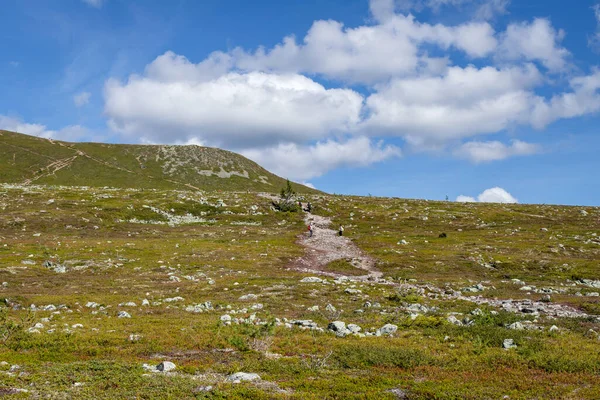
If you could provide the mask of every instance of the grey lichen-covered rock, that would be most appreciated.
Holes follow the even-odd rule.
[[[119,311],[117,315],[118,318],[131,318],[131,316],[128,312],[124,311]]]
[[[235,383],[239,383],[243,381],[256,381],[261,379],[259,375],[255,373],[238,372],[228,376],[226,379],[229,382]]]
[[[355,324],[349,324],[348,323],[347,328],[352,334],[355,334],[361,331],[362,329],[361,327]]]
[[[250,300],[254,300],[258,298],[259,297],[255,294],[247,294],[239,297],[239,300],[244,301]]]
[[[523,330],[525,329],[522,323],[520,322],[515,322],[509,325],[508,324],[508,329],[517,330]]]
[[[447,321],[452,324],[459,326],[463,326],[463,325],[462,321],[458,320],[454,315],[451,315],[447,317]]]
[[[164,361],[162,362],[156,366],[156,369],[161,372],[168,372],[176,369],[176,365],[172,362],[168,361]]]
[[[517,347],[515,343],[514,345],[514,340],[512,339],[505,339],[503,342],[503,348],[506,349],[516,348]]]
[[[337,311],[335,307],[331,304],[327,304],[326,308],[325,309],[327,312],[334,313]]]
[[[330,323],[329,323],[327,328],[328,330],[333,332],[339,337],[343,337],[351,333],[351,331],[346,328],[346,324],[342,321],[334,321]]]
[[[398,326],[393,324],[386,324],[377,331],[379,331],[381,335],[390,335],[394,333],[398,330]]]
[[[323,281],[323,279],[316,277],[308,277],[304,278],[299,282],[304,283],[322,283]]]

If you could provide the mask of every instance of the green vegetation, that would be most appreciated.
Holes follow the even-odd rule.
[[[600,249],[599,208],[540,205],[466,204],[384,198],[302,194],[321,215],[332,218],[333,227],[345,225],[345,237],[374,259],[386,282],[341,280],[321,276],[327,283],[300,281],[311,274],[295,270],[295,261],[305,253],[299,238],[306,233],[305,213],[274,211],[270,198],[249,191],[185,190],[158,185],[161,189],[39,186],[33,185],[0,185],[0,313],[0,395],[10,398],[158,398],[191,399],[214,398],[302,399],[353,398],[463,399],[600,398],[600,355],[598,290]],[[551,297],[530,307],[563,305],[577,312],[577,317],[551,316],[544,312],[506,310],[500,301],[518,299],[537,302],[547,295]],[[325,328],[335,319],[360,326],[363,332],[373,332],[388,323],[398,327],[392,335],[336,337]],[[364,275],[353,266],[353,260],[341,258],[321,266],[322,272],[349,276]],[[227,383],[226,376],[240,371],[260,374],[260,382]],[[94,154],[96,144],[76,147],[90,156],[112,158],[110,145]],[[3,180],[16,183],[29,177],[2,166]],[[53,159],[66,159],[73,151],[70,145],[53,147]],[[168,373],[147,371],[163,361],[172,361],[178,368]],[[46,154],[50,142],[33,138],[28,146]],[[312,320],[323,331],[300,328],[296,321]],[[243,320],[241,324],[221,322],[224,315]],[[513,339],[516,348],[503,349],[504,339]],[[270,192],[285,186],[285,181],[276,181]],[[144,164],[151,169],[153,157],[148,157]],[[2,144],[2,158],[11,155]],[[479,298],[500,303],[476,302]],[[469,291],[479,284],[482,291]],[[132,318],[119,318],[126,311]],[[524,329],[509,329],[519,323]]]
[[[43,184],[52,185],[160,189],[197,190],[257,191],[272,192],[285,184],[285,180],[272,174],[257,164],[235,153],[214,148],[197,146],[133,145],[90,143],[71,143],[51,140],[0,130],[0,182],[20,184]],[[302,193],[317,193],[316,190],[295,183],[291,185],[295,191]]]

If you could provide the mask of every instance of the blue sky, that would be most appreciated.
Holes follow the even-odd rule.
[[[600,146],[600,9],[599,0],[580,0],[568,3],[561,0],[309,0],[265,1],[219,0],[185,1],[67,0],[56,2],[25,0],[3,0],[3,28],[0,32],[0,128],[71,141],[198,144],[225,148],[242,153],[279,175],[334,193],[475,201],[600,205],[599,152]]]

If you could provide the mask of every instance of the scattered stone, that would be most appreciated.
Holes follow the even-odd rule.
[[[186,300],[182,297],[178,296],[177,297],[169,298],[164,299],[164,302],[168,303],[175,302],[183,301]]]
[[[316,312],[319,311],[319,307],[318,305],[314,305],[316,306],[309,307],[307,310],[312,312]]]
[[[261,380],[260,376],[258,374],[254,373],[253,373],[238,372],[228,376],[226,379],[226,381],[234,383],[240,383],[243,381],[254,381]]]
[[[332,304],[327,304],[326,308],[325,309],[327,312],[332,313],[336,313],[337,310],[336,309]]]
[[[128,312],[124,311],[119,311],[117,315],[118,318],[131,318],[131,316]]]
[[[377,331],[382,335],[390,335],[396,332],[398,328],[399,327],[393,324],[386,324]]]
[[[447,317],[447,321],[452,324],[459,326],[463,326],[463,325],[462,321],[458,320],[454,315],[451,315]]]
[[[129,301],[131,302],[121,303],[117,306],[122,307],[137,307],[137,304],[135,302]]]
[[[142,336],[143,335],[135,334],[130,334],[129,337],[129,341],[133,342],[137,342],[137,341],[141,340]]]
[[[522,323],[520,322],[515,322],[509,325],[508,324],[508,329],[517,330],[523,330],[525,329]]]
[[[517,347],[515,343],[514,345],[514,340],[512,339],[505,339],[503,342],[503,348],[506,349],[516,348]]]
[[[299,282],[304,283],[323,283],[323,279],[316,277],[305,277]]]
[[[168,361],[163,361],[165,362],[162,362],[156,366],[156,369],[161,372],[168,372],[176,369],[176,365],[172,362]]]
[[[259,297],[255,294],[248,294],[244,295],[243,294],[240,298],[239,296],[239,300],[244,301],[251,300],[255,300]]]
[[[330,323],[329,323],[327,328],[328,330],[333,332],[339,337],[344,337],[352,332],[350,330],[346,328],[346,324],[344,322],[340,321],[334,321]]]

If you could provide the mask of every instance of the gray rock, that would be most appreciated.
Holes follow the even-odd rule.
[[[128,312],[124,311],[119,311],[117,315],[118,318],[131,318],[131,316]]]
[[[398,328],[399,327],[393,324],[386,324],[378,330],[381,334],[382,335],[390,335],[396,332]]]
[[[523,330],[525,329],[522,323],[520,322],[514,322],[508,326],[508,329],[517,330]]]
[[[506,349],[516,348],[517,347],[515,343],[514,345],[514,340],[512,339],[505,339],[503,342],[503,348]]]
[[[156,366],[156,369],[161,372],[168,372],[176,369],[176,365],[173,363],[169,361],[166,361],[162,362]]]
[[[327,304],[326,308],[325,309],[327,312],[334,313],[337,311],[335,307],[331,304]]]
[[[343,337],[351,333],[346,327],[345,323],[341,321],[335,321],[330,323],[329,323],[327,328],[328,330],[333,332],[339,337]]]
[[[323,279],[316,277],[308,277],[304,278],[299,282],[304,283],[322,283],[323,281]]]
[[[454,315],[451,315],[447,317],[447,321],[451,323],[452,324],[459,326],[463,326],[463,325],[462,321],[458,320]]]
[[[239,300],[244,301],[250,300],[254,300],[258,298],[259,297],[255,294],[247,294],[240,297],[239,296]]]
[[[355,334],[361,331],[362,329],[361,327],[355,324],[349,324],[348,323],[347,328],[351,333]]]
[[[238,372],[228,376],[226,379],[229,382],[235,383],[239,383],[243,381],[254,381],[259,380],[261,379],[259,375],[255,373]]]

